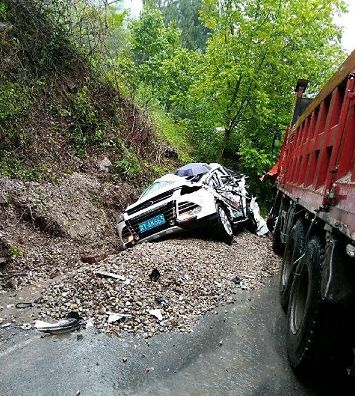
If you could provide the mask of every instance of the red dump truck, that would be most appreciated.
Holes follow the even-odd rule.
[[[280,301],[288,317],[287,351],[291,367],[299,373],[312,373],[316,370],[327,368],[344,370],[353,363],[355,340],[355,151],[355,50],[314,100],[308,101],[303,96],[308,81],[299,80],[296,89],[296,105],[293,119],[286,132],[278,163],[268,174],[276,179],[277,192],[268,219],[269,226],[273,231],[273,245],[275,252],[283,254],[280,284]]]

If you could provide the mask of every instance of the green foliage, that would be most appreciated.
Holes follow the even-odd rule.
[[[8,252],[12,258],[18,258],[22,256],[23,255],[23,251],[22,250],[19,246],[13,245],[8,250]]]
[[[193,157],[192,148],[189,142],[190,130],[189,132],[188,126],[184,120],[180,121],[175,121],[168,115],[164,111],[157,109],[151,111],[151,116],[154,123],[157,129],[158,136],[164,139],[171,146],[176,149],[180,160],[185,163],[193,162],[194,158]]]
[[[141,175],[142,175],[143,171],[140,162],[135,153],[133,150],[125,149],[124,152],[124,157],[120,160],[115,162],[114,165],[115,169],[122,175],[127,178],[135,178]]]
[[[1,0],[0,5],[0,18],[3,18],[1,19],[5,18],[6,12],[6,6]]]
[[[44,170],[42,166],[32,167],[27,166],[18,158],[12,154],[8,153],[4,153],[6,154],[1,154],[0,159],[0,174],[14,178],[18,178],[25,181],[37,181],[41,180],[42,176],[43,176]]]
[[[200,21],[199,14],[201,10],[203,1],[201,0],[181,0],[177,2],[176,0],[167,0],[160,7],[162,13],[164,17],[166,26],[174,25],[181,30],[181,38],[183,46],[188,49],[202,51],[206,48],[206,45],[209,29]]]
[[[78,155],[84,156],[89,146],[107,148],[115,139],[108,138],[114,121],[118,126],[116,104],[98,105],[91,86],[92,72],[105,77],[105,83],[118,89],[122,94],[131,96],[135,103],[150,113],[160,137],[176,148],[182,161],[222,161],[237,167],[254,177],[265,172],[278,155],[273,149],[274,138],[288,124],[294,98],[293,85],[299,77],[311,79],[311,93],[317,92],[345,57],[339,43],[341,32],[334,22],[333,15],[344,11],[344,0],[298,0],[282,2],[278,0],[180,0],[146,0],[140,19],[126,22],[126,14],[118,11],[105,1],[80,0],[73,2],[33,0],[33,7],[27,8],[24,2],[0,0],[0,18],[5,14],[13,29],[15,39],[6,41],[0,48],[0,59],[18,60],[21,53],[22,63],[15,67],[3,61],[0,71],[7,79],[0,86],[0,137],[9,142],[12,135],[19,143],[22,138],[15,128],[7,128],[27,116],[31,102],[41,88],[35,82],[44,82],[51,87],[46,78],[50,73],[57,76],[75,69],[86,75],[74,89],[77,93],[68,93],[64,103],[57,107],[57,116],[69,125],[68,133]],[[117,143],[116,149],[122,149],[123,158],[115,163],[117,171],[129,178],[141,175],[143,170],[135,151]],[[12,165],[9,158],[1,158],[0,165],[5,172],[22,172],[15,159]],[[22,69],[26,70],[20,83],[12,76],[20,75]],[[33,41],[34,32],[40,32],[41,40]],[[50,101],[53,92],[47,92]],[[136,119],[134,110],[131,117]]]
[[[72,101],[72,110],[70,111],[64,108],[59,108],[59,113],[63,116],[67,116],[71,117],[71,126],[69,130],[71,141],[76,150],[77,154],[80,156],[84,156],[87,147],[93,145],[103,143],[105,138],[105,131],[102,129],[104,121],[100,116],[96,107],[90,95],[89,87],[85,86],[75,94]]]
[[[233,1],[203,0],[161,1],[147,2],[140,18],[131,25],[131,56],[124,56],[120,62],[134,68],[131,74],[134,88],[130,91],[139,104],[150,110],[161,134],[171,144],[177,147],[181,158],[185,159],[181,152],[188,152],[188,157],[208,161],[234,161],[234,164],[253,177],[264,173],[277,157],[277,153],[272,149],[275,138],[289,122],[294,95],[292,88],[299,77],[311,79],[311,91],[317,92],[345,57],[340,46],[341,31],[334,23],[333,15],[344,11],[344,0],[319,0],[283,2],[276,0],[249,0]],[[201,47],[186,43],[193,37],[192,31],[201,21],[210,35],[205,52],[201,52]],[[170,115],[163,117],[160,109],[167,111]]]
[[[23,116],[30,103],[29,91],[28,87],[23,87],[17,83],[6,83],[0,86],[0,123],[7,123],[13,119],[14,117]]]
[[[132,77],[134,81],[134,92],[143,85],[148,88],[144,93],[146,104],[154,97],[164,105],[165,103],[162,95],[166,94],[163,87],[166,80],[162,74],[161,69],[164,63],[168,60],[174,57],[175,53],[181,48],[180,35],[179,31],[171,27],[165,28],[164,21],[162,15],[158,8],[152,7],[148,7],[141,13],[141,18],[137,21],[133,21],[131,25],[131,42],[132,60],[134,63],[134,69]],[[150,95],[146,96],[146,91],[150,91]],[[142,93],[139,98],[143,98]]]
[[[328,2],[324,0],[283,2],[272,0],[264,1],[254,0],[221,3],[213,0],[205,0],[202,15],[203,22],[212,30],[205,57],[199,67],[199,77],[190,88],[188,106],[195,110],[195,116],[190,117],[200,130],[208,130],[212,132],[211,123],[224,129],[223,137],[215,149],[216,157],[219,161],[233,148],[247,170],[251,172],[257,171],[263,173],[273,159],[270,148],[275,134],[289,122],[293,98],[292,86],[299,77],[311,79],[315,91],[324,83],[344,57],[339,44],[339,29],[333,24],[333,9],[342,10],[343,1]],[[237,141],[239,147],[232,148]]]

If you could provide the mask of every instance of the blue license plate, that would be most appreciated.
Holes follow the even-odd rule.
[[[139,224],[139,231],[142,233],[146,232],[150,230],[158,227],[166,223],[166,221],[163,214],[159,214],[159,215],[153,217],[140,223]]]

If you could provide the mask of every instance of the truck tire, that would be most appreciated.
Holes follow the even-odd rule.
[[[304,376],[328,372],[333,374],[342,372],[352,359],[351,349],[347,347],[346,338],[342,336],[345,332],[339,319],[337,307],[322,302],[320,289],[321,277],[321,267],[324,257],[324,246],[319,237],[315,236],[307,244],[304,256],[297,266],[291,289],[288,311],[287,351],[290,364],[296,374]]]
[[[272,245],[273,251],[277,254],[282,255],[284,251],[284,245],[281,240],[281,239],[282,218],[280,214],[277,218],[272,234],[273,234],[273,240]]]
[[[216,236],[220,239],[227,243],[229,245],[231,245],[233,240],[233,233],[232,224],[230,220],[227,212],[225,208],[221,204],[217,203],[216,207],[217,215],[217,223]]]
[[[290,290],[292,285],[294,269],[293,264],[300,256],[304,248],[305,238],[305,227],[302,220],[298,219],[295,224],[292,228],[290,233],[287,239],[283,258],[282,263],[280,279],[279,293],[280,297],[280,303],[284,311],[287,312],[288,302],[289,302]]]

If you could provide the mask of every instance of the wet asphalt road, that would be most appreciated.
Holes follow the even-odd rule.
[[[268,286],[258,291],[240,291],[236,304],[223,306],[200,320],[192,334],[163,334],[148,340],[131,337],[120,339],[97,333],[93,328],[65,335],[41,337],[40,333],[20,331],[0,346],[0,395],[37,395],[56,396],[93,395],[250,395],[352,395],[353,391],[340,388],[345,382],[335,383],[330,378],[328,383],[304,385],[297,380],[288,366],[285,351],[285,317],[278,305],[276,280],[272,280]]]

